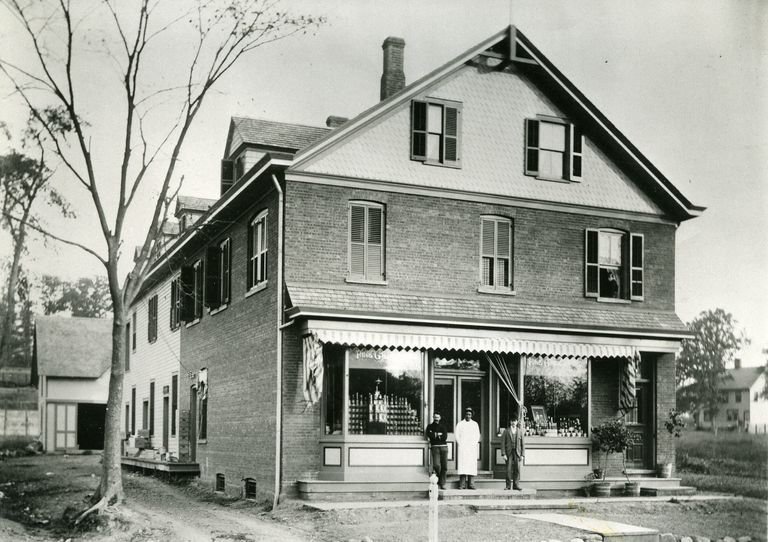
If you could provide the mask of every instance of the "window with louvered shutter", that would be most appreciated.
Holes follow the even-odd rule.
[[[513,289],[512,268],[513,247],[512,242],[512,220],[500,217],[481,217],[480,291],[493,291],[508,292]]]
[[[195,282],[195,269],[191,266],[184,266],[181,270],[179,286],[181,303],[181,320],[185,322],[192,322],[195,318],[195,298],[194,294]]]
[[[420,161],[432,165],[443,165],[453,167],[460,167],[461,161],[461,119],[462,107],[461,103],[432,99],[426,100],[413,100],[411,108],[411,159]]]
[[[221,243],[219,248],[220,260],[219,264],[220,272],[220,304],[226,304],[230,301],[231,278],[231,240],[228,238]]]
[[[349,278],[353,280],[378,281],[384,280],[384,227],[384,214],[382,205],[363,202],[350,203],[349,216]]]
[[[644,299],[644,236],[641,234],[631,234],[630,276],[631,290],[631,299],[641,301]]]
[[[585,296],[590,297],[598,297],[598,230],[587,229],[585,237]]]
[[[193,266],[194,270],[194,317],[196,320],[201,318],[203,313],[204,276],[203,260],[197,260]]]
[[[220,295],[220,271],[219,266],[220,254],[220,250],[219,246],[209,246],[206,251],[205,270],[205,306],[212,310],[218,308],[220,305],[219,293]]]
[[[582,151],[583,139],[580,127],[565,120],[542,115],[537,119],[525,119],[525,174],[546,180],[573,180],[582,177]]]

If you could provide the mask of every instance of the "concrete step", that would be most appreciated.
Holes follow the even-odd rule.
[[[681,478],[667,478],[649,477],[631,476],[630,481],[639,483],[643,487],[665,488],[670,487],[680,487]],[[623,477],[606,477],[606,481],[611,482],[612,488],[623,487],[626,482],[626,478],[622,476]]]
[[[479,487],[475,490],[467,490],[451,489],[439,490],[438,497],[441,500],[465,500],[470,501],[494,499],[505,500],[524,500],[535,499],[537,490],[528,488],[520,490],[504,490],[502,485],[502,489],[491,489]]]
[[[515,514],[518,517],[556,524],[578,529],[602,535],[604,542],[659,542],[659,534],[657,530],[632,525],[586,517],[555,513],[530,513],[528,514]]]
[[[689,486],[678,486],[674,487],[641,487],[641,495],[646,496],[669,496],[690,495],[694,495],[697,491],[695,487]]]

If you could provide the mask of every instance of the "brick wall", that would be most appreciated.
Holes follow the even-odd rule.
[[[664,424],[671,409],[675,408],[676,404],[675,386],[676,364],[675,354],[665,354],[657,356],[656,367],[656,453],[657,463],[672,463],[674,470],[675,460],[676,438],[668,432]]]
[[[299,283],[343,285],[347,274],[348,201],[358,199],[386,204],[386,290],[426,291],[441,294],[478,295],[479,268],[480,218],[483,214],[506,216],[514,220],[514,284],[517,294],[510,302],[538,302],[595,306],[596,300],[584,297],[584,240],[586,228],[614,228],[645,234],[645,301],[613,306],[603,305],[606,310],[674,310],[674,226],[540,210],[411,195],[290,182],[286,189],[286,281]]]
[[[615,418],[618,414],[618,386],[620,367],[619,361],[614,358],[602,358],[593,360],[591,366],[591,425],[594,427],[607,420]],[[617,454],[611,454],[604,463],[607,470],[607,476],[620,476],[623,468],[621,456]],[[593,467],[599,466],[597,454],[593,458]]]
[[[257,483],[257,500],[272,499],[274,482],[276,371],[277,233],[277,196],[272,190],[221,233],[209,241],[213,245],[230,236],[232,253],[231,280],[231,300],[227,307],[211,314],[206,308],[200,322],[182,327],[182,373],[208,368],[208,411],[207,438],[205,442],[197,442],[196,459],[201,468],[201,480],[213,487],[216,474],[224,474],[227,494],[242,495],[243,479],[252,477]],[[266,208],[268,209],[268,279],[266,289],[246,295],[247,225],[249,220]],[[180,408],[188,407],[191,381],[184,374],[180,381]],[[198,257],[205,259],[202,251],[195,257],[188,260],[190,264]]]

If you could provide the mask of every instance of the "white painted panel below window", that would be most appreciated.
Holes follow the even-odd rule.
[[[423,448],[349,448],[349,466],[423,466]]]
[[[525,457],[524,461],[526,466],[541,465],[588,465],[588,449],[565,449],[561,448],[553,449],[529,449],[525,450]]]

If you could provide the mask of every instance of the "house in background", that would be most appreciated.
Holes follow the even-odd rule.
[[[718,428],[735,429],[755,433],[768,433],[768,397],[763,397],[762,393],[765,388],[766,375],[763,367],[741,367],[741,362],[737,359],[734,368],[728,370],[721,380],[718,386],[720,394],[720,404],[718,412],[714,415],[714,425]],[[708,429],[712,427],[713,418],[706,409],[700,409],[694,414],[697,427]]]
[[[504,483],[499,433],[511,417],[525,417],[529,435],[521,477],[525,487],[559,491],[580,489],[593,464],[590,428],[605,420],[623,416],[639,437],[628,453],[628,465],[652,488],[655,466],[674,461],[674,438],[663,429],[667,413],[675,404],[675,354],[689,333],[675,313],[675,232],[680,223],[702,213],[518,30],[510,26],[406,87],[401,38],[385,39],[380,102],[350,121],[329,117],[326,128],[235,118],[230,125],[220,179],[220,198],[155,262],[136,308],[144,312],[144,298],[177,272],[181,297],[179,409],[189,414],[190,459],[200,464],[200,477],[218,491],[262,499],[296,494],[308,499],[423,494],[429,474],[424,428],[434,411],[452,428],[470,406],[482,430],[476,468],[492,484]],[[622,461],[617,458],[608,468],[618,485]],[[451,430],[449,456],[452,468],[457,449]]]
[[[41,440],[46,451],[103,450],[105,416],[108,393],[112,347],[112,319],[47,316],[37,316],[35,322],[35,335],[32,377],[37,384],[41,431]]]

